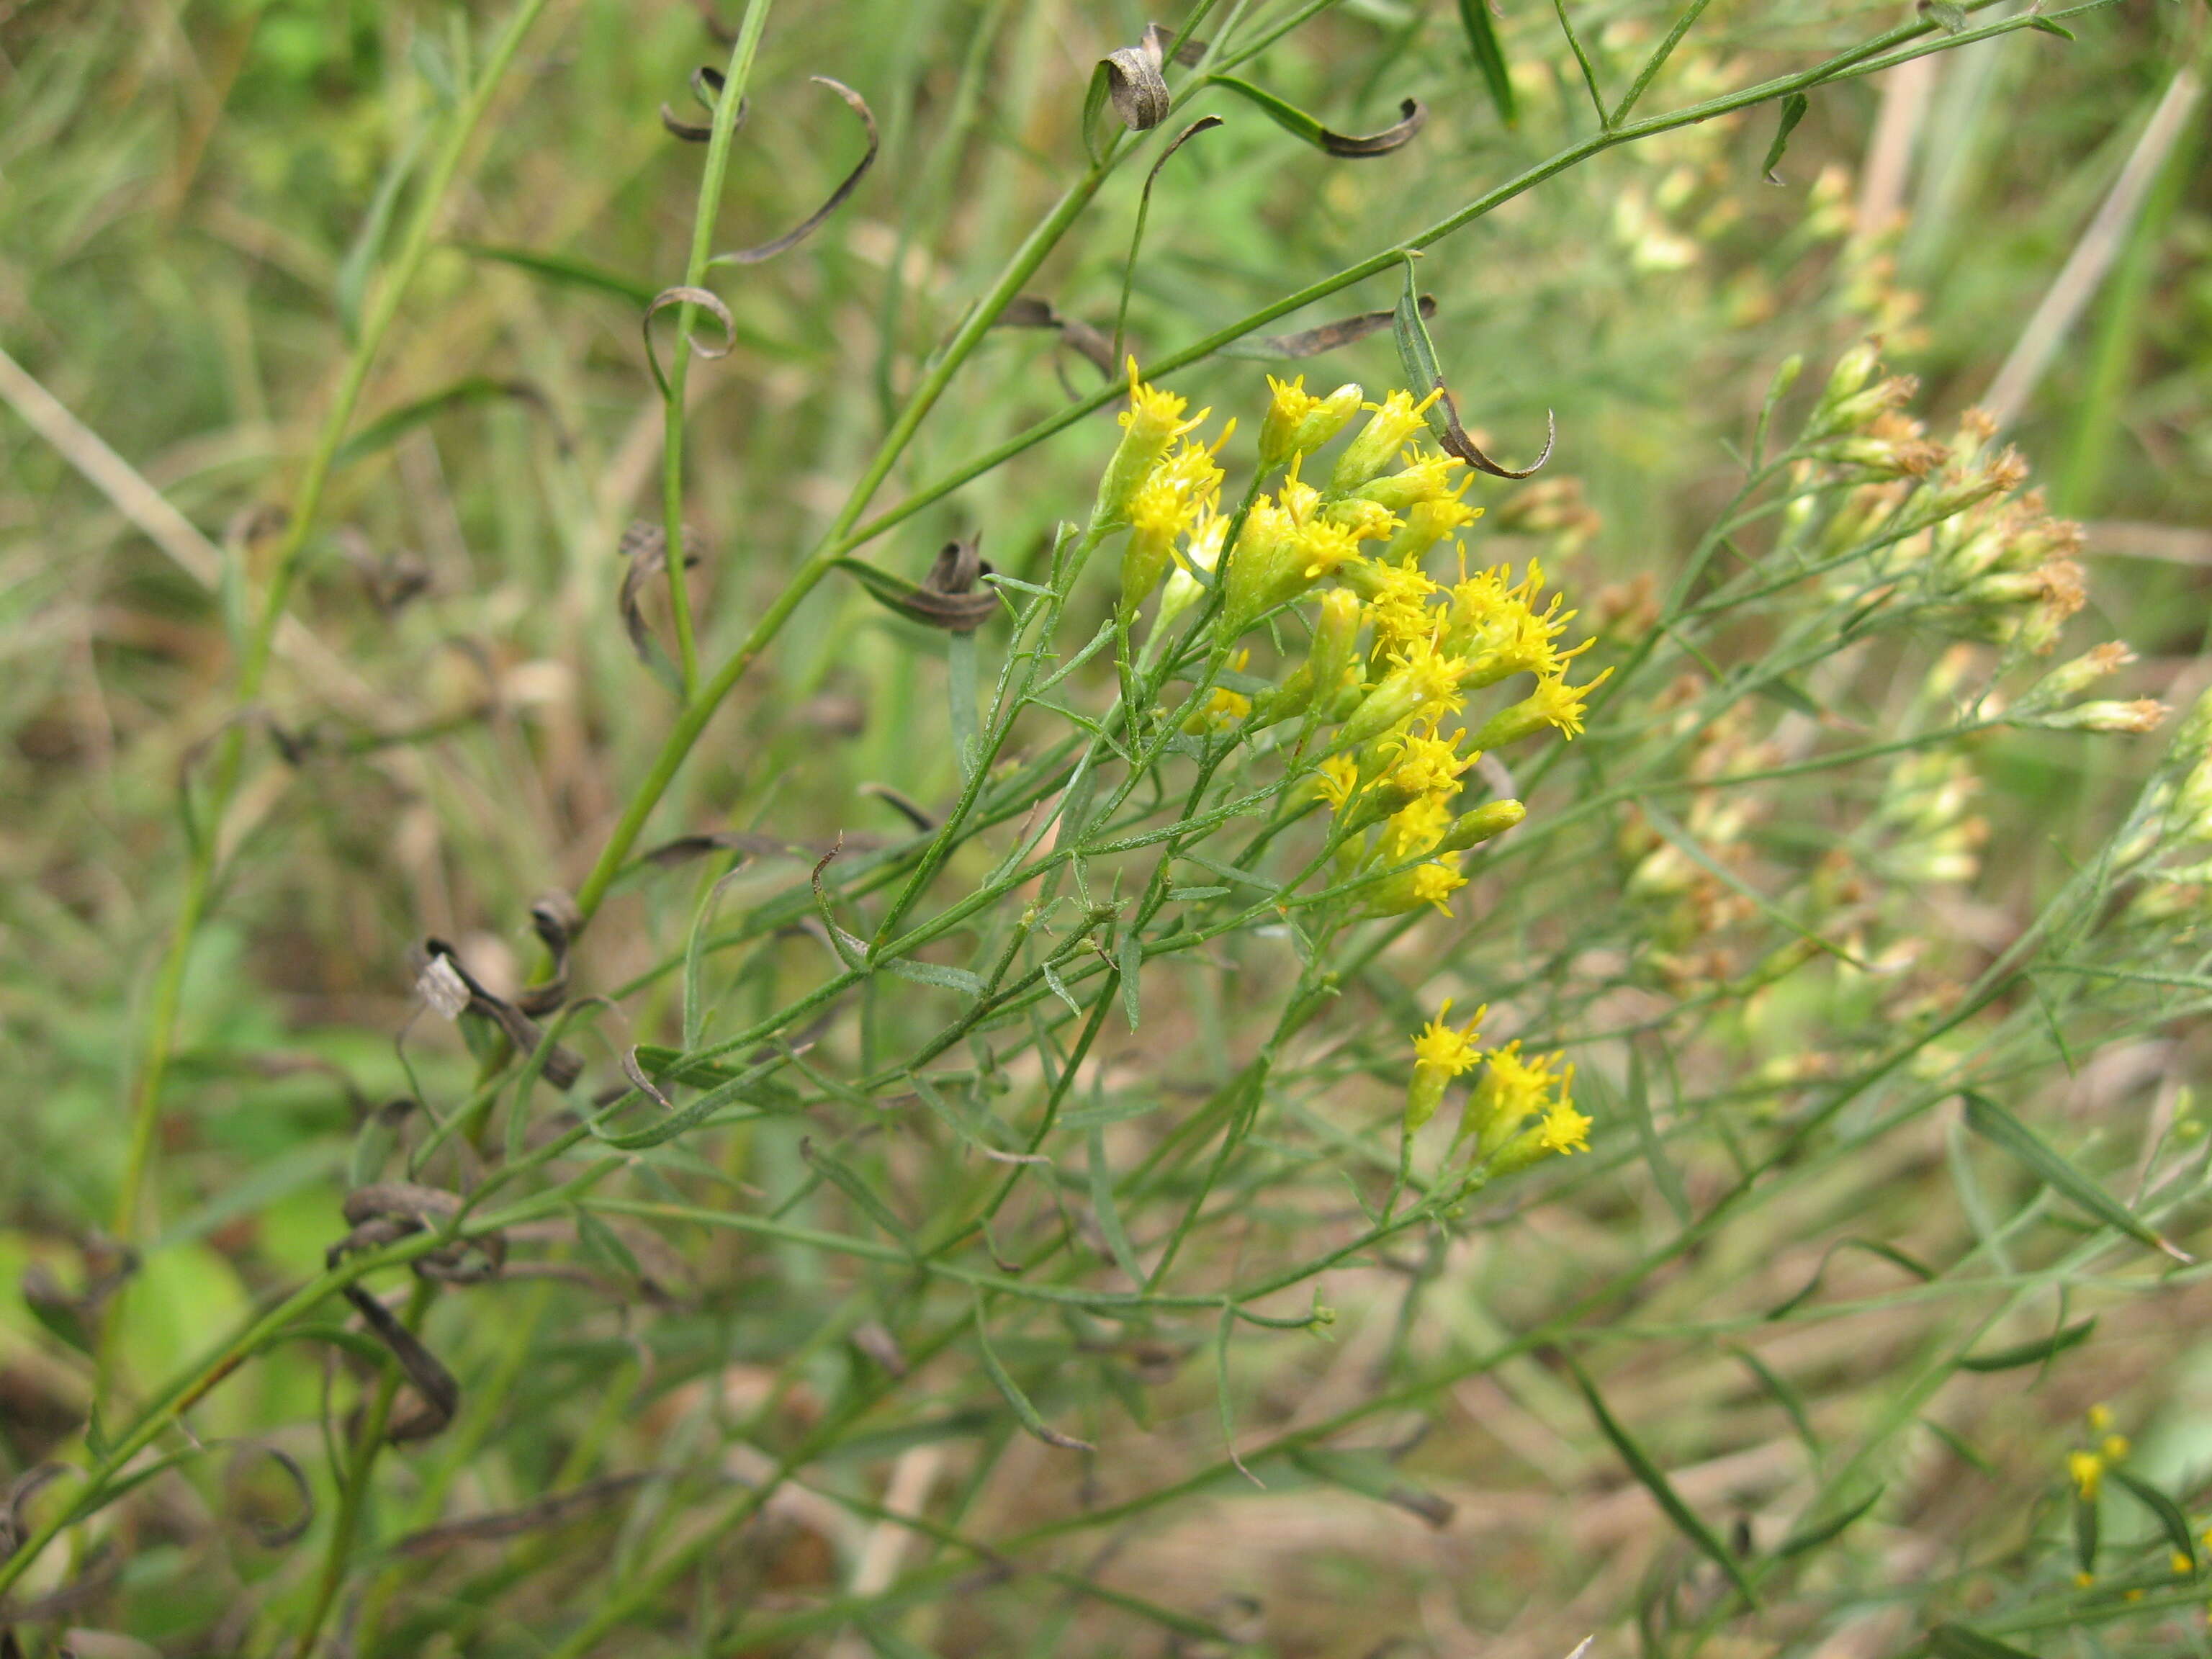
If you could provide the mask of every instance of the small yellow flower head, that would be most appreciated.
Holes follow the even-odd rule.
[[[1271,471],[1327,443],[1339,433],[1361,405],[1362,388],[1350,382],[1323,398],[1305,392],[1303,374],[1287,384],[1268,376],[1271,400],[1261,428],[1259,464],[1262,474]]]
[[[1389,659],[1393,666],[1341,726],[1338,738],[1343,746],[1356,747],[1413,720],[1436,721],[1461,707],[1460,682],[1465,664],[1440,652],[1432,638],[1412,641]],[[1477,740],[1478,749],[1492,746]]]
[[[1480,750],[1491,751],[1552,726],[1570,741],[1582,732],[1586,696],[1610,677],[1610,668],[1581,686],[1568,685],[1562,672],[1542,679],[1531,696],[1497,714],[1475,734],[1474,745]]]
[[[1415,794],[1448,798],[1457,792],[1460,775],[1479,759],[1479,754],[1460,755],[1456,746],[1465,735],[1463,728],[1447,739],[1436,735],[1409,735],[1396,741],[1396,757],[1389,772],[1391,781]]]
[[[2102,1456],[2108,1464],[2124,1462],[2131,1451],[2131,1444],[2126,1437],[2115,1434],[2104,1437],[2100,1449]]]
[[[1565,1086],[1571,1082],[1573,1066],[1565,1067],[1562,1080],[1562,1097],[1548,1107],[1539,1130],[1547,1150],[1562,1155],[1589,1150],[1588,1133],[1593,1121],[1577,1111],[1565,1096]]]
[[[1403,566],[1364,560],[1340,570],[1340,580],[1357,571],[1356,582],[1365,588],[1375,635],[1375,650],[1384,660],[1436,635],[1438,616],[1430,602],[1441,589],[1416,565]]]
[[[1429,904],[1449,915],[1450,896],[1466,884],[1466,878],[1452,862],[1440,860],[1425,862],[1370,884],[1364,891],[1365,915],[1373,919],[1401,915]]]
[[[2098,1497],[2106,1465],[2105,1460],[2094,1452],[2075,1451],[2069,1455],[2067,1462],[2068,1473],[2082,1502],[2092,1502]]]
[[[1471,481],[1471,474],[1454,478],[1452,470],[1466,465],[1458,457],[1414,450],[1407,451],[1401,471],[1375,478],[1359,488],[1357,497],[1382,506],[1393,514],[1404,514],[1415,506],[1456,501],[1458,495]]]
[[[1326,520],[1349,532],[1355,540],[1389,539],[1401,526],[1399,519],[1388,508],[1374,501],[1351,496],[1330,504],[1322,510]]]
[[[1452,815],[1443,800],[1423,794],[1389,818],[1377,842],[1376,858],[1381,864],[1395,866],[1434,849],[1452,824]]]
[[[2087,1571],[2076,1571],[2074,1579],[2075,1588],[2085,1590],[2094,1587],[2095,1581],[2094,1575]]]
[[[1445,1023],[1452,1005],[1449,999],[1443,1005],[1437,1018],[1413,1039],[1416,1061],[1407,1098],[1404,1119],[1407,1133],[1413,1133],[1435,1115],[1448,1082],[1475,1066],[1480,1056],[1474,1041],[1487,1006],[1479,1007],[1472,1018],[1456,1028]]]
[[[1477,1135],[1479,1152],[1485,1157],[1495,1153],[1519,1133],[1525,1121],[1533,1115],[1549,1119],[1558,1109],[1573,1109],[1569,1091],[1573,1068],[1560,1069],[1561,1054],[1526,1058],[1516,1039],[1486,1052],[1484,1073],[1461,1133]],[[1561,1134],[1571,1127],[1562,1120]],[[1541,1146],[1540,1125],[1535,1146]]]
[[[1303,524],[1288,540],[1298,580],[1308,585],[1332,574],[1341,565],[1358,556],[1359,532],[1322,520]]]
[[[1321,763],[1314,777],[1314,787],[1318,796],[1337,813],[1343,811],[1359,787],[1359,768],[1350,756],[1340,754],[1328,757]]]
[[[1455,495],[1414,504],[1403,510],[1405,523],[1384,550],[1383,557],[1395,562],[1407,563],[1418,561],[1439,542],[1484,515],[1482,508],[1470,507]]]
[[[2170,1563],[2172,1572],[2179,1577],[2191,1577],[2196,1570],[2195,1561],[2188,1553],[2178,1549],[2171,1552]]]
[[[2085,1415],[2087,1426],[2093,1433],[2101,1435],[2110,1431],[2115,1420],[2109,1407],[2100,1402],[2089,1407]]]
[[[1355,490],[1382,473],[1410,438],[1425,426],[1426,411],[1442,394],[1440,387],[1416,404],[1409,392],[1391,392],[1382,404],[1364,405],[1374,412],[1366,426],[1341,454],[1331,475],[1331,489],[1342,494]]]
[[[1211,415],[1208,410],[1188,420],[1182,418],[1187,399],[1143,383],[1139,377],[1134,357],[1129,358],[1130,407],[1119,416],[1124,434],[1102,479],[1092,520],[1102,527],[1125,524],[1139,489],[1176,439],[1197,428]]]
[[[1133,611],[1152,592],[1169,568],[1171,550],[1177,538],[1187,534],[1205,514],[1207,497],[1198,494],[1185,469],[1178,469],[1176,458],[1160,465],[1137,490],[1128,511],[1131,534],[1121,561],[1121,602],[1125,611]],[[1203,448],[1194,452],[1204,459]]]

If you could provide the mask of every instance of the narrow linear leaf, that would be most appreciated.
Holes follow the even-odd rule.
[[[2052,20],[2045,17],[2038,16],[2032,19],[2027,26],[2031,28],[2051,34],[2071,43],[2078,39],[2073,32]]]
[[[1108,357],[1109,375],[1121,362],[1126,334],[1126,324],[1134,273],[1146,226],[1152,193],[1161,172],[1171,157],[1188,141],[1198,135],[1224,125],[1223,118],[1208,114],[1190,124],[1166,145],[1148,171],[1141,190],[1127,255],[1125,261],[1116,311],[1116,320]]]
[[[1146,1279],[1127,1234],[1115,1197],[1113,1174],[1105,1152],[1103,1127],[1093,1126],[1088,1134],[1089,1192],[1093,1210],[1115,1262],[1134,1284],[1143,1285]]]
[[[1929,1631],[1926,1645],[1936,1659],[2036,1659],[2035,1656],[1958,1625],[1940,1625]]]
[[[1050,1426],[1017,1383],[989,1342],[982,1300],[979,1291],[975,1299],[975,1325],[978,1350],[988,1375],[1025,1430],[1045,1443],[1065,1449],[1091,1452],[1097,1449],[1091,1443],[1062,1433]]]
[[[1644,1485],[1684,1537],[1722,1569],[1747,1603],[1757,1604],[1756,1593],[1739,1559],[1682,1499],[1665,1474],[1607,1409],[1589,1375],[1571,1355],[1560,1349],[1558,1352],[1588,1403],[1599,1426],[1640,1484]]]
[[[1556,422],[1547,410],[1547,438],[1537,459],[1525,469],[1506,468],[1483,452],[1463,428],[1455,398],[1447,386],[1425,321],[1434,308],[1423,308],[1416,295],[1413,258],[1407,256],[1405,289],[1394,313],[1394,334],[1409,386],[1417,391],[1426,388],[1439,394],[1430,405],[1425,417],[1440,446],[1475,470],[1496,477],[1517,480],[1530,477],[1547,462],[1556,442]]]
[[[2193,1264],[2194,1258],[2163,1237],[2064,1158],[2012,1114],[1987,1097],[1971,1091],[1963,1092],[1967,1126],[2011,1155],[2040,1180],[2100,1221],[2184,1265]]]
[[[911,1231],[858,1173],[833,1155],[816,1148],[810,1139],[802,1138],[800,1146],[802,1158],[836,1186],[893,1241],[911,1252],[913,1246]]]
[[[1140,1009],[1139,978],[1143,959],[1142,939],[1133,927],[1122,931],[1117,951],[1118,973],[1124,1013],[1128,1029],[1133,1034],[1139,1029]]]
[[[343,331],[349,343],[357,337],[362,310],[374,264],[388,235],[401,191],[412,173],[428,129],[419,131],[392,158],[380,180],[361,227],[337,269],[334,297]]]
[[[1643,1153],[1655,1184],[1679,1224],[1686,1228],[1693,1219],[1692,1208],[1680,1176],[1667,1155],[1650,1108],[1648,1085],[1641,1048],[1631,1043],[1627,1095]]]
[[[1517,108],[1510,69],[1497,35],[1496,24],[1486,0],[1459,0],[1458,9],[1471,54],[1502,123],[1510,128],[1517,124]]]
[[[348,437],[335,454],[333,466],[343,467],[391,446],[406,433],[450,410],[470,404],[506,398],[526,403],[550,415],[550,405],[542,391],[526,381],[471,376],[386,413]]]
[[[1781,103],[1776,134],[1761,165],[1761,177],[1767,183],[1778,185],[1784,182],[1775,172],[1785,152],[1791,135],[1806,113],[1809,105],[1808,96],[1801,92],[1787,94]]]
[[[2039,1364],[2087,1340],[2096,1326],[2096,1317],[2093,1316],[2063,1328],[2048,1337],[1984,1353],[1967,1356],[1958,1362],[1959,1370],[1984,1373],[1993,1372]]]
[[[2071,1515],[2077,1571],[2084,1575],[2094,1575],[2100,1545],[2100,1513],[2096,1499],[2082,1498],[2078,1492],[2071,1499]]]
[[[1870,1511],[1884,1494],[1886,1486],[1877,1486],[1863,1500],[1822,1522],[1794,1529],[1775,1550],[1776,1559],[1785,1559],[1814,1550],[1838,1537],[1857,1520]]]
[[[1729,1349],[1749,1370],[1773,1399],[1782,1407],[1817,1462],[1825,1449],[1813,1428],[1803,1400],[1797,1391],[1752,1351],[1739,1346]]]
[[[1251,82],[1230,76],[1207,76],[1207,83],[1234,93],[1252,103],[1279,126],[1310,145],[1340,159],[1369,159],[1390,154],[1411,141],[1426,123],[1426,109],[1417,98],[1401,100],[1400,121],[1382,131],[1368,136],[1343,135],[1332,131],[1307,112]]]
[[[1897,1266],[1922,1282],[1933,1282],[1938,1276],[1936,1271],[1903,1251],[1880,1241],[1853,1237],[1837,1241],[1824,1252],[1812,1276],[1802,1289],[1769,1311],[1765,1316],[1768,1321],[1780,1319],[1810,1298],[1820,1289],[1832,1257],[1844,1249],[1856,1249],[1877,1256]]]
[[[653,283],[627,276],[568,256],[515,246],[459,241],[445,245],[471,258],[504,264],[552,283],[621,299],[641,308],[651,304],[659,289]]]
[[[2189,1572],[2195,1573],[2201,1565],[2195,1537],[2187,1517],[2176,1501],[2155,1486],[2116,1468],[2106,1470],[2107,1476],[2150,1511],[2162,1528],[2177,1559],[2187,1560]]]
[[[918,983],[955,991],[975,999],[983,996],[987,988],[980,976],[967,969],[909,958],[883,959],[874,965],[898,977]]]

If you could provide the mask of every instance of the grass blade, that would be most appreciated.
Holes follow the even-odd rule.
[[[2099,1220],[2185,1266],[2195,1259],[2152,1229],[2006,1109],[1978,1093],[1964,1092],[1967,1127],[2007,1152],[2045,1183]]]
[[[1496,26],[1486,0],[1459,0],[1459,13],[1471,54],[1502,122],[1509,127],[1517,125],[1517,108],[1508,64],[1497,35]]]
[[[1650,1492],[1661,1508],[1689,1542],[1720,1566],[1747,1602],[1756,1604],[1756,1593],[1740,1561],[1678,1494],[1667,1477],[1607,1407],[1591,1379],[1573,1357],[1561,1349],[1560,1357],[1588,1403],[1599,1426],[1627,1465],[1632,1475]]]

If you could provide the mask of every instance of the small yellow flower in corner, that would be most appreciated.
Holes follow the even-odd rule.
[[[2076,1451],[2069,1455],[2066,1468],[2082,1501],[2093,1501],[2098,1497],[2106,1465],[2105,1459],[2094,1452]]]
[[[2114,1434],[2106,1437],[2101,1443],[2100,1451],[2106,1462],[2112,1463],[2124,1461],[2131,1450],[2131,1444],[2126,1437]]]
[[[1589,1149],[1588,1133],[1593,1121],[1576,1109],[1570,1100],[1564,1097],[1564,1091],[1571,1084],[1573,1066],[1565,1067],[1561,1081],[1563,1097],[1548,1108],[1541,1127],[1542,1143],[1547,1150],[1562,1155]]]

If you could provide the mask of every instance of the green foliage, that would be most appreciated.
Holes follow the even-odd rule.
[[[234,3],[180,9],[33,3],[3,15],[0,562],[11,811],[0,823],[0,1623],[15,1650],[256,1655],[1569,1651],[2173,1654],[2202,1650],[2200,1357],[2180,1352],[2208,1212],[2197,1028],[2211,1000],[2212,720],[2144,736],[2201,685],[2195,574],[2102,556],[2206,513],[2197,146],[2136,156],[2190,40],[2175,9],[1777,6],[1198,0],[1143,40],[1117,9],[979,0],[694,6]],[[2110,305],[2057,344],[2003,434],[1967,411],[2081,239],[2106,239]],[[2059,462],[2089,531],[2051,518],[2022,453]],[[2136,218],[2095,228],[2124,163],[2145,181]],[[1919,134],[1901,174],[1863,166],[1874,132]]]

